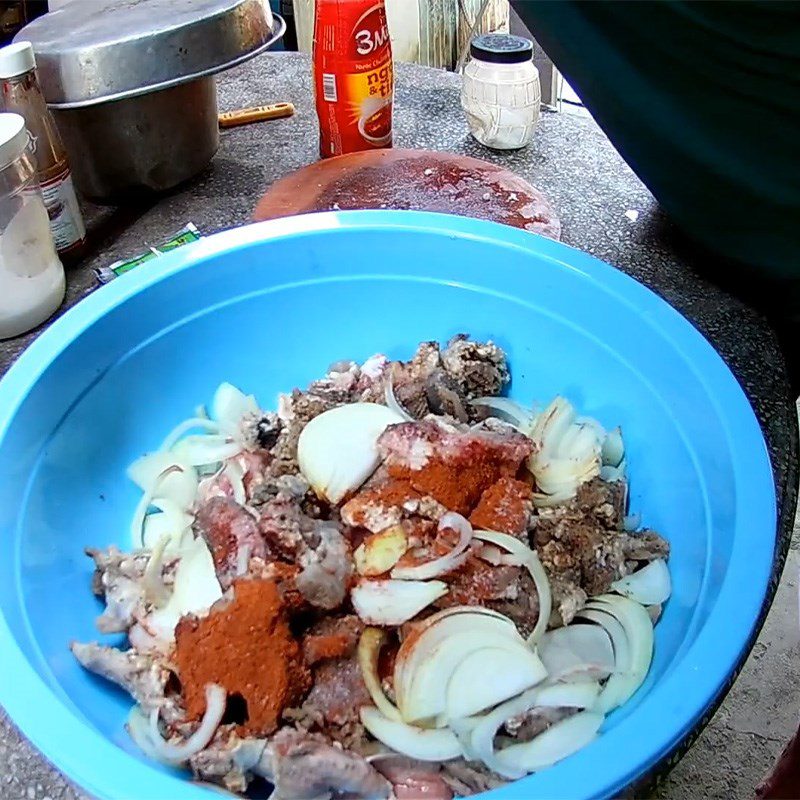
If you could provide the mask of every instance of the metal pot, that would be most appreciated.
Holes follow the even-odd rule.
[[[40,85],[65,142],[76,186],[88,197],[99,202],[117,202],[147,193],[167,191],[195,175],[207,165],[219,147],[218,115],[214,74],[264,51],[285,33],[284,19],[272,14],[264,0],[99,0],[95,2],[71,2],[29,24],[15,38],[33,43]]]
[[[207,166],[219,147],[218,115],[215,77],[209,76],[158,91],[112,102],[70,109],[53,108],[53,113],[68,152],[74,181],[86,198],[102,202],[132,199],[143,194],[169,190],[195,175]]]

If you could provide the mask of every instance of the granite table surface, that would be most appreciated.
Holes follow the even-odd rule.
[[[763,316],[704,279],[695,268],[701,257],[676,243],[676,235],[649,192],[629,169],[593,120],[583,113],[543,113],[533,144],[524,150],[504,153],[487,150],[470,137],[458,101],[460,78],[452,73],[410,65],[398,65],[394,129],[396,146],[443,150],[482,158],[507,167],[547,193],[561,219],[563,241],[607,261],[647,285],[686,316],[710,340],[741,382],[761,423],[773,463],[780,514],[780,540],[786,545],[791,532],[796,496],[797,419],[777,341]],[[276,53],[261,56],[218,77],[220,110],[284,101],[295,103],[297,113],[291,118],[221,131],[220,148],[211,165],[198,177],[160,201],[124,210],[86,206],[92,246],[82,262],[68,271],[66,309],[97,288],[93,269],[157,244],[190,220],[206,234],[248,222],[258,197],[274,180],[318,158],[317,122],[313,107],[309,59],[302,54]],[[86,795],[59,776],[20,735],[0,709],[0,800],[85,800]],[[4,372],[39,330],[18,339],[0,342],[0,373]]]

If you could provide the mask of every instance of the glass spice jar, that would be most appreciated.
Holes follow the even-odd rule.
[[[0,340],[17,336],[37,326],[51,316],[61,304],[65,290],[65,273],[56,251],[43,196],[37,178],[36,166],[24,120],[20,115],[0,112]]]
[[[37,79],[35,58],[32,43],[21,41],[0,48],[0,98],[4,111],[20,114],[24,118],[32,140],[37,166],[38,178],[58,253],[63,262],[69,264],[81,256],[85,242],[86,230],[73,184],[66,151],[51,113],[48,109]]]
[[[486,34],[473,38],[470,48],[470,59],[464,69],[461,96],[461,102],[472,135],[482,144],[493,149],[504,150],[521,148],[529,144],[533,136],[540,114],[541,91],[538,71],[532,62],[533,46],[531,41],[523,37],[501,34]]]

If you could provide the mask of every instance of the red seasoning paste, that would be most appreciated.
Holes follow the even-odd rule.
[[[525,482],[508,477],[502,477],[499,481],[484,491],[476,508],[472,511],[469,520],[475,530],[483,529],[497,531],[515,535],[525,533],[532,508],[530,497],[532,488]]]
[[[311,676],[303,661],[299,645],[292,635],[285,615],[279,590],[274,582],[266,580],[239,580],[234,583],[234,598],[226,604],[215,607],[206,618],[184,617],[176,627],[176,660],[188,717],[199,720],[206,708],[206,686],[211,683],[223,686],[230,697],[237,694],[246,702],[247,718],[240,728],[243,734],[266,735],[277,729],[283,709],[299,702],[311,684]]]
[[[393,69],[391,48],[384,4],[384,0],[316,0],[316,16],[313,51],[315,98],[320,130],[320,156],[324,158],[364,150],[391,147],[392,133]]]

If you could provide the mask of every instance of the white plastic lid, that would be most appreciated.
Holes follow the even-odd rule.
[[[21,75],[35,68],[36,64],[32,44],[27,41],[20,41],[8,45],[4,47],[0,48],[0,78],[9,78]]]
[[[22,154],[28,143],[28,135],[24,119],[21,115],[13,113],[0,113],[0,168],[9,164]]]

